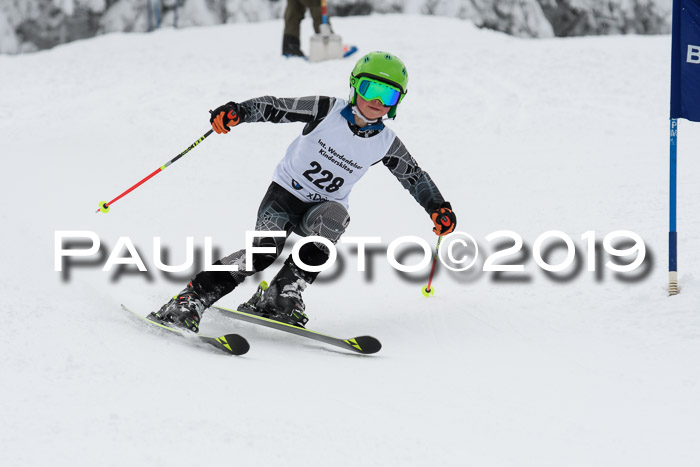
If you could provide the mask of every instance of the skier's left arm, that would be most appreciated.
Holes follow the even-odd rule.
[[[390,148],[382,162],[425,210],[430,216],[435,225],[433,231],[440,236],[450,234],[456,228],[456,217],[449,202],[445,201],[441,193],[427,172],[423,171],[399,138],[396,136]]]

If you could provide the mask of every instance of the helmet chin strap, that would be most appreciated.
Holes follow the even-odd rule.
[[[370,119],[363,115],[359,109],[357,105],[353,105],[352,108],[352,113],[367,124],[368,125],[379,122],[379,121],[383,120],[382,118],[374,119]]]

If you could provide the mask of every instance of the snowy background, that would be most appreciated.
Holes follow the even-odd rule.
[[[340,246],[346,269],[328,271],[304,294],[313,329],[339,336],[375,335],[385,346],[375,357],[356,356],[285,334],[204,314],[203,333],[241,332],[253,346],[245,357],[230,357],[176,338],[154,336],[119,309],[122,302],[146,315],[182,288],[190,273],[166,276],[154,268],[152,238],[160,235],[172,265],[184,261],[185,236],[193,236],[198,247],[208,235],[223,254],[241,248],[275,166],[302,125],[244,124],[225,136],[214,135],[154,179],[113,205],[110,214],[94,214],[98,201],[110,199],[182,151],[208,129],[208,110],[222,103],[267,94],[290,96],[321,94],[345,97],[352,59],[313,64],[279,57],[279,21],[160,31],[150,34],[110,34],[32,54],[0,57],[0,133],[4,173],[1,195],[3,320],[0,332],[2,363],[0,446],[4,465],[188,465],[199,464],[284,465],[699,466],[700,302],[700,187],[697,183],[700,126],[680,122],[679,238],[681,295],[669,298],[666,292],[668,117],[670,38],[637,36],[526,40],[480,29],[455,19],[410,15],[337,18],[336,31],[364,52],[384,48],[404,58],[410,70],[409,93],[391,125],[453,205],[461,228],[478,239],[483,253],[475,271],[449,274],[440,266],[435,278],[436,296],[426,300],[420,293],[427,271],[414,281],[399,276],[379,253],[370,274],[357,272],[354,250]],[[436,242],[426,214],[383,166],[377,166],[355,187],[348,236],[381,236],[385,243],[406,234]],[[595,273],[586,270],[584,232],[595,231],[597,240],[620,228],[642,236],[649,252],[641,273],[617,275],[602,265],[611,257],[603,252]],[[583,267],[548,276],[533,263],[531,246],[539,235],[554,228],[572,236]],[[101,237],[102,252],[61,273],[54,271],[54,236],[56,230],[90,230]],[[499,275],[478,271],[494,248],[484,237],[503,228],[520,234],[527,248],[510,260],[524,264],[525,272]],[[151,272],[100,270],[121,235],[131,237]],[[234,308],[254,291],[252,279],[220,302]],[[275,266],[259,277],[271,279]],[[549,262],[562,260],[558,249]],[[308,45],[309,22],[302,43]]]
[[[49,48],[58,44],[112,32],[142,32],[156,29],[158,22],[164,27],[182,27],[205,26],[227,23],[264,21],[283,17],[287,1],[281,0],[0,0],[0,53],[20,53]],[[657,34],[670,32],[672,0],[363,0],[332,0],[327,3],[330,18],[378,13],[424,14],[463,19],[479,27],[503,32],[520,37],[539,37],[626,34]],[[281,30],[270,32],[274,37],[281,37]]]

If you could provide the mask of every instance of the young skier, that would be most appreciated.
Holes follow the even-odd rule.
[[[197,274],[184,289],[150,317],[175,326],[197,332],[204,311],[251,275],[268,267],[281,253],[287,237],[293,232],[303,236],[319,236],[336,243],[349,225],[348,198],[353,186],[372,165],[382,162],[428,213],[434,224],[433,231],[438,235],[446,235],[454,230],[456,223],[455,215],[428,174],[422,170],[393,131],[384,125],[383,117],[395,118],[398,105],[407,93],[408,75],[404,64],[397,56],[384,52],[370,52],[357,62],[350,76],[350,100],[320,96],[294,98],[258,97],[240,103],[230,102],[219,107],[211,113],[210,123],[218,134],[228,133],[231,127],[244,122],[305,123],[302,133],[291,143],[273,175],[273,180],[260,205],[255,226],[255,231],[286,231],[286,237],[257,237],[252,244],[256,247],[274,247],[276,253],[253,254],[251,272],[246,266],[246,250],[240,250],[217,261],[214,265],[237,265],[238,271],[203,271]],[[298,326],[304,326],[308,320],[301,294],[319,273],[307,271],[295,263],[291,254],[265,291],[260,288],[239,310]],[[319,242],[309,242],[300,249],[299,257],[306,265],[317,266],[324,264],[329,257],[328,247]]]

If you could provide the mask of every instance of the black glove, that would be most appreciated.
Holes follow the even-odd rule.
[[[434,209],[430,216],[436,226],[432,230],[439,236],[443,236],[453,232],[456,227],[457,220],[449,202],[443,202],[440,206]]]
[[[228,103],[218,107],[213,111],[210,110],[210,122],[215,132],[219,134],[224,134],[229,132],[232,126],[235,126],[245,120],[245,111],[240,105],[234,102],[228,102]]]

